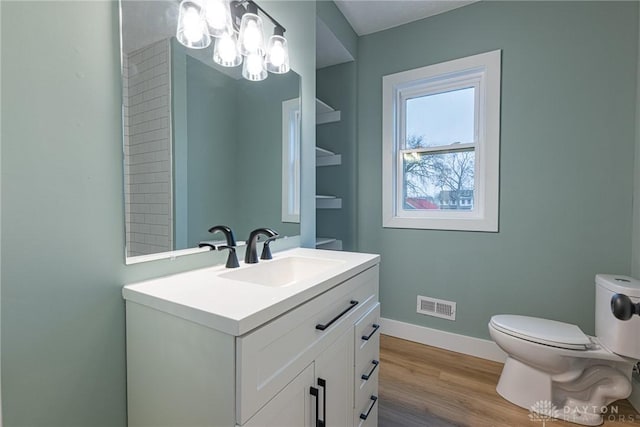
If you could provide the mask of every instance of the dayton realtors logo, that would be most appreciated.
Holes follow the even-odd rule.
[[[542,400],[537,402],[531,406],[530,411],[529,417],[530,421],[538,422],[542,422],[542,426],[544,427],[548,421],[554,421],[554,415],[557,411],[556,406],[550,401]]]
[[[577,420],[582,420],[581,424],[585,424],[586,420],[592,421],[596,420],[600,422],[604,421],[628,423],[635,423],[640,419],[634,414],[620,414],[618,405],[604,406],[603,407],[590,405],[558,408],[550,401],[546,400],[540,400],[530,407],[529,420],[535,422],[542,422],[542,426],[545,427],[547,422],[552,422],[557,419],[563,419],[572,422],[580,422]]]

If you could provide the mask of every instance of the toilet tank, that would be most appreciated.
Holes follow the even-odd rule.
[[[634,315],[628,321],[623,321],[616,318],[611,311],[611,300],[614,294],[618,293],[627,295],[634,303],[640,302],[640,281],[627,276],[599,274],[596,277],[596,312],[595,332],[601,344],[617,354],[640,360],[640,316]]]

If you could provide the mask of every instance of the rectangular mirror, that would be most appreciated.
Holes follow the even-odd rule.
[[[269,73],[267,80],[256,82],[243,80],[240,67],[224,69],[213,62],[213,43],[208,48],[199,50],[184,48],[175,38],[179,2],[121,0],[121,12],[124,160],[124,190],[127,263],[136,262],[136,257],[162,253],[170,257],[173,251],[198,247],[199,242],[223,239],[221,235],[210,235],[207,230],[214,225],[223,224],[232,227],[238,241],[245,240],[251,230],[260,227],[271,227],[283,236],[299,236],[299,163],[300,77],[293,71],[281,75]]]

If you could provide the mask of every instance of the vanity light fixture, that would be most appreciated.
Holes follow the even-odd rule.
[[[215,63],[227,67],[234,67],[243,64],[242,74],[245,79],[252,81],[260,81],[267,78],[268,73],[283,74],[290,70],[290,66],[287,40],[284,36],[285,28],[252,0],[182,0],[180,4],[176,37],[180,43],[189,48],[203,49],[209,46],[214,38],[213,59]],[[273,33],[265,48],[263,26],[263,19],[259,13],[268,18],[274,26]]]
[[[184,0],[180,3],[177,31],[176,36],[179,42],[188,48],[201,49],[208,47],[211,42],[210,36],[207,30],[204,18],[204,10],[197,0]]]
[[[245,11],[242,15],[239,33],[239,41],[240,51],[242,55],[247,56],[254,54],[264,55],[264,42],[262,18],[258,14],[258,8],[256,3],[249,2],[246,7]]]
[[[277,26],[274,29],[274,33],[269,39],[267,48],[266,65],[267,70],[272,73],[281,74],[287,73],[290,69],[287,40],[284,37],[284,28]]]

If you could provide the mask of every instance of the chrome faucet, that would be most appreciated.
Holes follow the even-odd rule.
[[[217,225],[207,230],[211,233],[222,232],[225,236],[226,241],[226,245],[218,246],[217,250],[222,250],[226,249],[229,250],[227,261],[225,267],[228,268],[235,268],[239,267],[239,264],[236,253],[236,241],[233,232],[230,227],[222,225]]]
[[[260,259],[267,260],[272,258],[271,252],[269,246],[270,242],[276,239],[279,235],[277,232],[269,228],[258,228],[251,232],[247,241],[246,240],[247,247],[245,253],[245,263],[249,264],[258,263],[257,250],[256,248],[258,236],[261,235],[267,236],[267,239],[264,241],[262,253]]]

